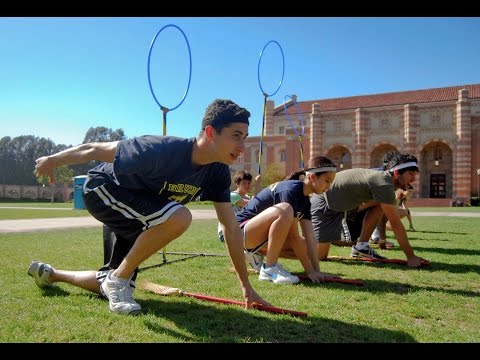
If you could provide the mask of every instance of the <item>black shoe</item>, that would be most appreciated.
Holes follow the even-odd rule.
[[[384,257],[375,252],[369,245],[369,247],[365,249],[359,250],[354,246],[352,246],[352,248],[350,256],[353,257],[364,257],[376,259],[386,259],[386,257]]]

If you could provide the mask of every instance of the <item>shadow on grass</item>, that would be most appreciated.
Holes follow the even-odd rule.
[[[159,300],[149,300],[139,301],[145,312],[173,322],[181,332],[167,328],[160,323],[146,319],[145,324],[151,331],[166,334],[184,342],[235,343],[251,342],[258,343],[320,343],[324,342],[333,343],[363,342],[376,343],[383,342],[412,343],[417,341],[411,336],[403,332],[380,329],[317,317],[297,318],[292,318],[286,315],[274,315],[279,317],[274,320],[267,317],[257,310],[245,310],[237,306],[220,308],[203,303],[198,300],[185,300],[179,302],[163,302]]]
[[[476,255],[480,255],[480,250],[475,249],[471,249],[449,248],[450,249],[435,247],[427,246],[429,247],[414,246],[415,251],[419,250],[427,252],[433,252],[442,254],[453,255],[472,255],[472,256]]]
[[[257,310],[248,310],[236,305],[226,305],[221,307],[197,299],[181,298],[176,301],[165,301],[160,297],[154,300],[136,299],[142,305],[142,313],[137,317],[144,317],[144,324],[149,330],[175,338],[177,342],[190,343],[339,343],[417,343],[416,339],[403,331],[388,330],[353,324],[311,315],[305,318],[291,317],[287,315],[270,314]],[[42,290],[43,296],[77,296],[56,286]],[[107,301],[94,294],[82,294],[76,295],[96,298],[100,301]],[[377,285],[383,287],[387,287],[391,285],[387,283]],[[158,322],[150,316],[159,318]],[[175,323],[172,327],[169,322]]]
[[[418,230],[414,231],[407,231],[409,238],[411,238],[413,234],[417,233],[434,234],[446,234],[463,235],[467,235],[470,233],[462,232],[443,231],[425,230]]]
[[[427,256],[423,257],[430,261],[430,265],[431,266],[422,266],[416,269],[414,268],[409,268],[407,265],[390,263],[375,262],[363,261],[353,259],[329,260],[327,261],[332,261],[339,262],[350,265],[359,265],[363,266],[396,268],[402,268],[408,271],[427,271],[431,272],[440,271],[446,271],[450,273],[467,273],[472,272],[480,274],[480,265],[466,264],[455,264],[438,262],[429,260]],[[427,251],[431,248],[425,248],[425,251]],[[456,253],[452,253],[451,255],[456,255]],[[388,257],[393,259],[392,255]],[[415,249],[419,249],[416,246]],[[471,255],[476,255],[474,254],[468,254]]]
[[[480,297],[480,292],[446,288],[426,286],[413,286],[407,283],[402,283],[383,280],[370,280],[363,280],[364,284],[363,286],[356,286],[344,284],[324,283],[314,283],[306,281],[302,281],[301,286],[314,287],[334,287],[342,286],[345,290],[360,291],[366,291],[370,293],[392,293],[403,294],[415,291],[432,291],[456,295],[471,297]]]

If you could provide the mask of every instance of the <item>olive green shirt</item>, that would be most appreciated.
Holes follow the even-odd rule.
[[[362,204],[372,200],[377,202],[395,205],[396,196],[391,174],[387,171],[381,171],[370,169],[355,168],[342,171],[337,173],[330,189],[324,193],[329,209],[337,211],[349,211],[359,207]]]

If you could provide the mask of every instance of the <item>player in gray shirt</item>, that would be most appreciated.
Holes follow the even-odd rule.
[[[398,213],[395,198],[395,189],[401,188],[406,190],[415,179],[418,168],[416,157],[408,154],[399,154],[391,160],[389,171],[382,171],[367,169],[351,169],[342,171],[337,174],[330,190],[320,195],[312,195],[311,200],[311,209],[312,221],[319,259],[324,261],[328,256],[330,243],[341,241],[344,228],[348,231],[344,232],[344,240],[353,242],[351,257],[366,257],[384,259],[369,246],[369,240],[379,220],[384,213],[391,225],[396,238],[407,258],[408,267],[420,267],[422,258],[415,255],[402,222]],[[343,227],[345,221],[348,226]]]

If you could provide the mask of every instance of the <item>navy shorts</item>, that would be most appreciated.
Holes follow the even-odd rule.
[[[128,190],[111,183],[106,183],[90,190],[87,187],[84,194],[84,200],[87,210],[98,220],[109,227],[118,235],[129,240],[134,241],[144,231],[154,226],[164,222],[176,211],[183,205],[160,196],[148,192]]]
[[[89,190],[86,182],[83,196],[86,208],[92,216],[104,224],[104,264],[97,273],[97,280],[101,283],[105,278],[109,270],[117,268],[133,246],[139,235],[144,231],[154,226],[164,222],[183,205],[151,193],[140,191],[134,191],[122,188],[112,183],[106,183]],[[138,270],[137,268],[132,278],[132,285],[136,277]]]

